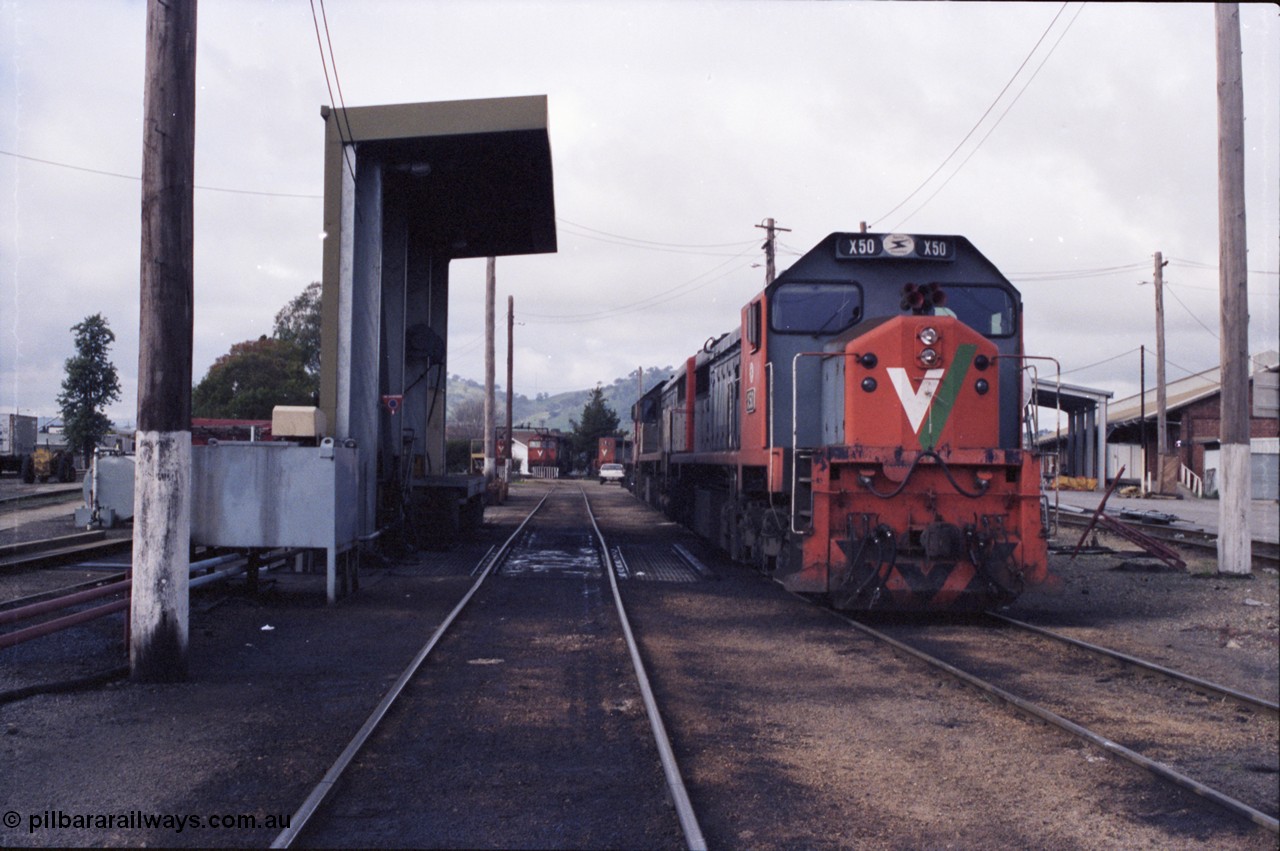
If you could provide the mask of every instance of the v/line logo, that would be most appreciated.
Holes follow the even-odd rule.
[[[928,369],[918,387],[912,387],[911,379],[904,367],[888,367],[887,372],[912,429],[920,439],[922,448],[928,450],[935,448],[953,408],[977,347],[971,343],[958,346],[950,368]]]

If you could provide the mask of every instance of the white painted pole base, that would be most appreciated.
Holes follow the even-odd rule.
[[[142,432],[136,434],[133,563],[130,639],[130,662],[132,679],[147,682],[174,682],[186,679],[189,624],[190,501],[191,489],[191,432]]]
[[[1223,443],[1220,450],[1219,492],[1220,512],[1218,543],[1218,570],[1222,574],[1245,575],[1251,574],[1251,531],[1250,527],[1251,499],[1251,453],[1249,444],[1231,444]]]

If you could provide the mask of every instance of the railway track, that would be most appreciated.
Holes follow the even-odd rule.
[[[608,548],[582,488],[554,488],[544,497],[503,544],[488,553],[472,571],[476,579],[414,657],[274,841],[273,846],[390,843],[418,845],[578,847],[583,845],[705,848],[623,607]]]
[[[1122,516],[1112,518],[1170,546],[1183,548],[1201,555],[1217,553],[1217,536],[1198,528],[1192,528],[1128,519]],[[1255,566],[1275,568],[1280,565],[1280,544],[1255,539],[1250,546]],[[1089,525],[1091,513],[1078,514],[1061,510],[1057,516],[1058,525],[1081,529]]]
[[[1274,703],[1121,653],[1061,636],[1008,618],[994,616],[998,629],[977,629],[972,622],[871,626],[862,620],[836,615],[857,629],[1011,705],[1023,713],[1052,724],[1115,757],[1123,759],[1271,831],[1280,833],[1280,788],[1280,724]]]

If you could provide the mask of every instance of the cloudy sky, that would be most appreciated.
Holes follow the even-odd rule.
[[[1216,97],[1213,7],[1189,4],[754,2],[539,2],[328,0],[323,6],[347,106],[538,94],[548,96],[560,253],[498,259],[498,297],[514,296],[517,316],[515,390],[528,395],[594,386],[646,366],[673,365],[737,322],[737,310],[763,283],[760,222],[771,216],[782,226],[779,269],[834,230],[964,234],[1024,291],[1027,352],[1060,358],[1066,381],[1127,393],[1137,392],[1140,346],[1155,344],[1152,254],[1164,253],[1169,379],[1218,363]],[[0,410],[52,415],[75,322],[99,311],[110,321],[125,398],[110,411],[123,424],[135,417],[145,4],[140,0],[0,0]],[[234,343],[270,332],[274,313],[320,274],[324,72],[309,0],[202,0],[198,24],[194,381]],[[1252,350],[1280,348],[1277,331],[1280,207],[1280,14],[1274,4],[1242,5]],[[483,259],[453,263],[449,372],[483,378]]]

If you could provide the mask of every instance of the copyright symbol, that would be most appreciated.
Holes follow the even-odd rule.
[[[3,822],[6,827],[11,828],[15,828],[19,826],[21,822],[21,815],[15,811],[7,811],[3,817]]]

